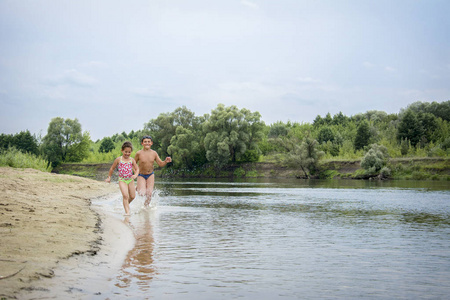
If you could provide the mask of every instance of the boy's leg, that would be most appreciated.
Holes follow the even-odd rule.
[[[129,182],[128,189],[129,198],[128,202],[130,203],[135,199],[136,195],[136,188],[133,180],[130,184]]]
[[[130,213],[129,201],[128,186],[125,182],[121,181],[119,181],[119,187],[123,197],[123,204],[126,216],[127,215],[131,214]]]
[[[146,198],[145,205],[147,206],[150,204],[153,190],[154,186],[155,176],[153,173],[146,181]]]
[[[140,196],[144,196],[146,192],[146,181],[144,177],[140,176],[138,176],[137,179],[137,191]]]

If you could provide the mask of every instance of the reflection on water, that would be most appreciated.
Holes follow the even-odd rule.
[[[150,282],[156,273],[156,269],[153,263],[153,251],[154,243],[152,226],[150,220],[149,211],[146,211],[138,216],[144,220],[139,220],[139,226],[135,227],[131,221],[130,223],[130,216],[125,217],[124,222],[132,228],[135,238],[135,244],[133,249],[129,251],[117,277],[117,282],[115,285],[120,288],[128,288],[135,284],[143,291],[147,290]]]
[[[403,298],[446,298],[450,291],[450,188],[441,182],[427,184],[417,182],[399,183],[377,183],[349,181],[338,185],[339,181],[266,181],[216,182],[212,181],[171,181],[159,183],[158,207],[151,210],[142,210],[125,220],[136,236],[136,245],[128,254],[120,272],[112,279],[114,286],[110,291],[102,293],[102,297],[124,297],[154,299],[254,299],[301,299]]]

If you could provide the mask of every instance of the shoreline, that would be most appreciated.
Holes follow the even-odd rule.
[[[132,230],[123,222],[119,219],[113,216],[103,212],[94,206],[90,208],[97,212],[101,221],[101,234],[99,238],[100,243],[98,251],[93,255],[86,253],[79,255],[75,255],[67,259],[60,262],[54,270],[55,275],[51,278],[42,278],[38,281],[30,288],[20,290],[16,295],[17,299],[31,300],[34,299],[45,299],[56,296],[60,298],[92,299],[96,297],[102,298],[102,291],[106,291],[110,289],[109,285],[109,279],[114,274],[118,274],[128,253],[135,246],[135,239]]]
[[[290,168],[271,162],[255,162],[230,165],[225,166],[218,171],[211,167],[200,168],[193,172],[183,172],[180,170],[171,170],[169,175],[167,168],[155,168],[155,173],[161,178],[168,178],[172,179],[181,178],[204,178],[213,179],[222,178],[237,179],[268,178],[266,179],[288,178],[305,179],[303,172],[296,168]],[[412,157],[408,158],[390,158],[388,167],[391,168],[392,174],[387,180],[407,180],[411,179],[428,180],[450,180],[450,159],[447,157]],[[321,161],[321,173],[312,177],[316,179],[327,179],[368,180],[374,177],[373,175],[366,175],[360,165],[360,159],[348,160],[327,160]],[[64,163],[51,171],[60,174],[70,174],[93,179],[101,180],[107,176],[111,164],[101,163]],[[115,180],[116,173],[112,176]]]
[[[36,291],[45,291],[55,286],[62,273],[60,269],[68,268],[75,263],[77,269],[80,261],[99,258],[106,259],[108,268],[119,268],[128,250],[133,244],[134,237],[131,231],[127,235],[125,223],[95,209],[91,201],[119,192],[116,185],[75,176],[47,173],[31,169],[18,169],[0,166],[0,240],[0,298],[11,299],[20,298]]]

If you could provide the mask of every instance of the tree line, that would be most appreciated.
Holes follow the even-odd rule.
[[[157,118],[149,120],[140,130],[118,134],[93,142],[87,131],[82,132],[81,125],[78,120],[64,119],[59,117],[51,120],[46,135],[40,140],[27,131],[14,135],[0,134],[0,149],[7,149],[11,147],[43,157],[53,166],[66,162],[80,162],[92,157],[94,161],[113,158],[112,153],[117,153],[121,143],[125,140],[131,140],[135,146],[139,146],[141,135],[152,135],[154,143],[152,148],[158,152],[160,156],[173,156],[173,170],[191,171],[209,164],[218,169],[230,164],[263,161],[275,161],[282,164],[299,168],[307,175],[313,174],[317,171],[319,159],[362,159],[362,163],[369,172],[380,172],[385,165],[386,157],[425,156],[448,156],[450,152],[450,101],[440,103],[434,102],[416,102],[403,109],[397,114],[388,114],[382,111],[369,111],[352,116],[347,116],[340,112],[334,115],[317,116],[312,123],[286,122],[278,122],[268,125],[262,121],[260,113],[237,107],[220,104],[208,114],[197,116],[185,106],[180,107],[169,113],[161,113]]]

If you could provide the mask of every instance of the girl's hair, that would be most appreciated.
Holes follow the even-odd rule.
[[[127,141],[125,141],[122,145],[122,151],[126,148],[128,147],[131,148],[132,152],[133,150],[133,146],[131,142]]]

